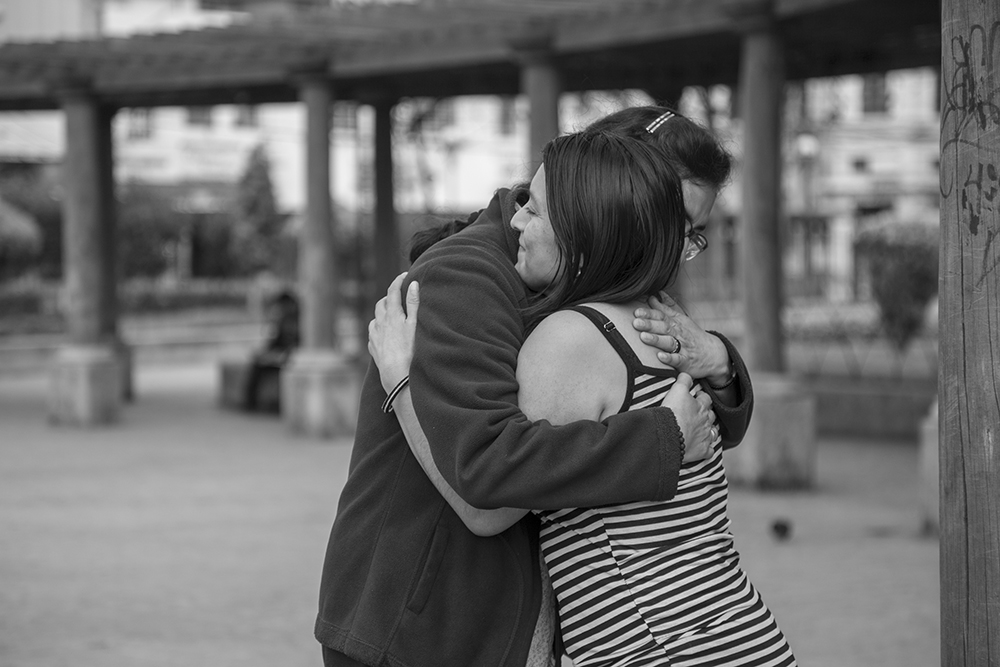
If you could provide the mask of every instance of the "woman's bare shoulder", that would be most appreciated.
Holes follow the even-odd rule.
[[[625,372],[620,360],[594,324],[578,312],[565,310],[550,314],[538,324],[525,341],[518,358],[517,378],[519,383],[519,403],[526,415],[533,419],[544,418],[559,424],[578,419],[600,419],[617,394],[614,390],[619,384],[624,384]],[[620,373],[622,382],[607,382]]]

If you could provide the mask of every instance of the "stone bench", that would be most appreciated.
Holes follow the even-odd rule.
[[[281,368],[267,367],[259,369],[255,411],[280,414],[292,432],[326,438],[352,436],[356,427],[360,393],[364,372],[357,362],[338,353],[312,350],[298,350],[292,356],[288,364]],[[249,385],[252,371],[252,358],[223,360],[219,365],[218,404],[225,409],[248,410]]]
[[[250,357],[243,359],[229,359],[221,361],[219,368],[218,402],[221,408],[239,410],[251,410],[248,400],[250,392],[249,386],[253,364]],[[274,367],[263,367],[258,369],[258,377],[255,402],[252,411],[280,414],[281,378],[281,369]]]

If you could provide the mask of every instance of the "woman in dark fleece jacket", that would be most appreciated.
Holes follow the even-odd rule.
[[[517,407],[516,362],[526,328],[521,316],[529,304],[528,292],[514,268],[519,245],[509,223],[514,211],[507,191],[500,191],[470,226],[431,247],[413,264],[407,279],[420,282],[422,298],[410,385],[396,400],[396,410],[415,409],[437,466],[449,487],[474,507],[547,509],[670,498],[675,493],[680,462],[705,456],[712,443],[709,434],[714,412],[724,445],[736,445],[744,434],[753,402],[747,373],[735,350],[722,338],[735,377],[736,399],[727,404],[709,390],[697,401],[682,387],[667,396],[662,407],[616,416],[602,422],[577,422],[556,428],[545,421],[530,423]],[[409,449],[396,417],[381,408],[386,396],[377,368],[371,367],[364,386],[350,470],[330,537],[322,580],[316,637],[323,645],[326,665],[467,666],[526,666],[534,637],[546,657],[552,655],[543,617],[539,613],[544,588],[540,576],[537,520],[531,514],[495,537],[476,537],[438,491]],[[676,352],[677,342],[666,336],[659,339],[666,350]],[[654,119],[663,111],[653,107],[647,112]]]

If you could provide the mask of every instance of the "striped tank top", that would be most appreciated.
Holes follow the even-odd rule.
[[[675,497],[669,501],[539,512],[542,524],[541,545],[556,597],[563,641],[575,667],[648,666],[795,666],[795,659],[772,615],[741,568],[727,517],[728,486],[722,463],[721,445],[717,445],[710,458],[682,465]],[[626,397],[620,412],[659,405],[676,378],[676,370],[644,366],[612,322],[596,310],[582,306],[572,308],[595,322],[629,369]]]

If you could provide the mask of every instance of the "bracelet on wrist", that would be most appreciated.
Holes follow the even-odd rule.
[[[715,385],[709,381],[706,380],[707,384],[712,390],[719,391],[727,388],[733,384],[737,376],[735,368],[731,368],[728,379],[724,383],[720,385]]]
[[[407,385],[409,381],[409,376],[407,375],[402,378],[397,384],[388,394],[382,405],[382,409],[383,413],[388,414],[393,412],[393,402],[399,394]]]

